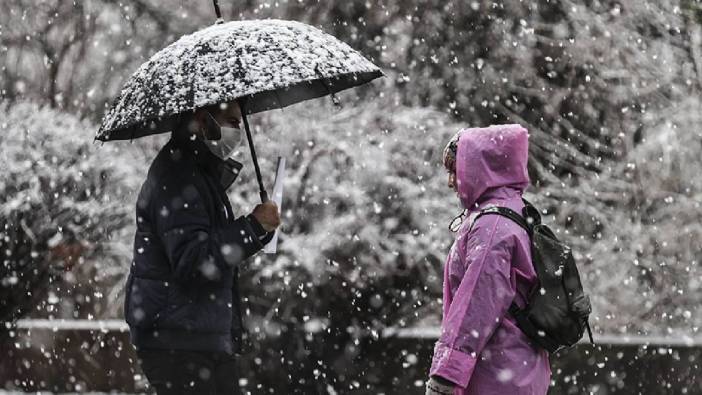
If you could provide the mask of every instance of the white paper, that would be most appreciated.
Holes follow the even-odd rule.
[[[278,161],[275,181],[272,194],[270,199],[275,202],[281,216],[282,210],[283,186],[285,175],[285,157],[279,156]],[[269,243],[264,246],[263,252],[267,254],[275,254],[277,251],[277,246],[280,229],[279,227],[275,232],[273,237]]]

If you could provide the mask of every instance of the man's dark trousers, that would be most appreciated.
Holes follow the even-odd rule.
[[[236,362],[236,355],[224,353],[178,350],[143,349],[137,351],[141,366],[151,385],[156,391],[158,395],[179,395],[183,394],[222,395],[240,394]]]
[[[221,182],[223,162],[211,153],[204,142],[182,134],[175,134],[154,159],[137,200],[137,229],[135,234],[134,255],[125,290],[124,314],[130,329],[131,340],[137,351],[146,377],[159,394],[239,394],[235,355],[240,348],[243,329],[238,284],[239,264],[259,251],[274,233],[267,233],[253,215],[235,218],[225,189]]]

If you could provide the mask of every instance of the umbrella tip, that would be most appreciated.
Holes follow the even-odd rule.
[[[213,4],[215,9],[216,16],[217,18],[215,24],[220,24],[224,23],[221,12],[218,2],[218,0],[213,0]]]
[[[340,108],[342,107],[342,104],[340,100],[336,94],[332,92],[330,95],[332,99],[332,103],[333,103],[335,107]]]

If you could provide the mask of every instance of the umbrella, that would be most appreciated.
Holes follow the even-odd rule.
[[[260,189],[262,200],[267,200],[246,115],[290,105],[337,92],[366,83],[383,75],[380,69],[358,52],[334,37],[308,25],[294,21],[274,20],[254,20],[223,23],[220,16],[216,24],[183,37],[155,54],[128,79],[115,102],[104,118],[95,138],[101,141],[126,140],[173,130],[177,125],[182,114],[191,113],[198,108],[237,100],[242,108],[243,119]]]

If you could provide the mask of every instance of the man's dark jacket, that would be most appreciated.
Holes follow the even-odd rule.
[[[165,349],[209,351],[230,353],[238,351],[242,330],[240,305],[237,282],[238,264],[261,249],[263,240],[269,239],[261,226],[253,216],[234,218],[231,206],[220,180],[223,162],[209,151],[201,140],[175,134],[153,161],[137,201],[137,228],[134,244],[134,257],[127,282],[124,307],[126,320],[130,327],[131,339],[137,349]]]

